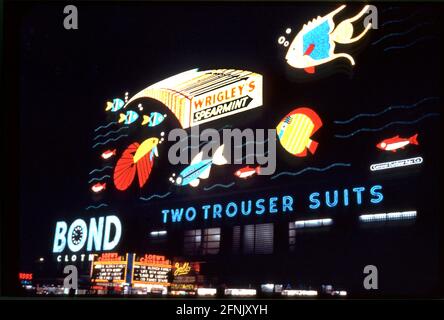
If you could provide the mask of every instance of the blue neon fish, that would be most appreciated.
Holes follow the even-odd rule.
[[[177,185],[182,186],[190,185],[194,187],[198,186],[201,179],[205,179],[209,177],[210,171],[213,164],[218,165],[223,165],[227,163],[227,161],[223,155],[224,145],[220,145],[215,152],[212,159],[208,159],[202,160],[203,155],[202,151],[192,160],[190,165],[183,170],[176,179],[169,179]]]
[[[149,116],[145,115],[143,115],[143,120],[142,125],[148,124],[148,127],[153,127],[159,125],[165,119],[167,115],[156,112],[151,112]]]
[[[117,122],[122,123],[122,122],[125,124],[131,124],[136,121],[139,117],[139,116],[136,112],[132,111],[127,111],[126,114],[121,113],[120,116],[119,121]]]
[[[113,99],[113,102],[107,102],[106,111],[110,111],[115,112],[121,109],[124,105],[125,104],[123,100],[118,98]]]

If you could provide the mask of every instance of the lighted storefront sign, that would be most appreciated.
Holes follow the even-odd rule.
[[[377,171],[395,168],[402,167],[417,165],[422,164],[423,162],[423,158],[421,157],[413,157],[415,158],[404,159],[393,161],[381,163],[373,164],[370,166],[370,170],[373,171]]]
[[[70,252],[78,252],[86,246],[86,251],[109,251],[114,249],[118,244],[120,240],[122,232],[122,226],[118,217],[114,215],[96,218],[92,217],[87,225],[86,221],[82,219],[76,219],[68,228],[68,224],[64,221],[58,221],[56,224],[53,247],[53,253],[62,253],[67,247]]]
[[[58,263],[65,262],[65,263],[72,262],[77,262],[94,261],[96,254],[78,254],[80,255],[74,254],[69,254],[63,255],[59,254],[61,255],[57,255],[56,259]]]
[[[182,263],[176,262],[174,266],[174,276],[178,276],[185,275],[189,274],[192,268],[191,267],[189,262],[186,262]]]
[[[128,254],[125,256],[121,256],[116,253],[105,253],[97,257],[97,260],[92,263],[91,274],[91,281],[95,283],[125,283],[126,277],[128,270]]]
[[[165,258],[165,256],[153,255],[145,255],[141,257],[135,256],[135,259],[133,263],[132,276],[132,283],[136,284],[157,285],[170,286],[169,278],[172,268],[171,261]]]
[[[19,280],[27,280],[31,281],[33,278],[33,274],[31,273],[21,273],[23,272],[19,273],[18,278],[19,276]]]
[[[32,284],[33,276],[33,274],[31,273],[26,273],[20,272],[18,275],[19,280],[22,286],[28,286]]]
[[[198,277],[200,272],[200,262],[175,262],[173,266],[173,282],[170,289],[174,290],[192,291],[196,290],[197,285],[198,281]]]
[[[140,98],[150,98],[155,99],[161,102],[171,110],[175,115],[184,129],[193,126],[208,122],[248,110],[262,106],[262,75],[248,71],[229,69],[224,69],[201,71],[197,69],[193,69],[171,77],[152,85],[141,91],[128,100],[124,108],[133,101]]]
[[[219,203],[206,204],[199,207],[192,206],[185,208],[169,208],[161,210],[163,224],[169,223],[192,222],[198,217],[204,220],[215,220],[225,218],[233,218],[237,216],[263,215],[267,214],[271,215],[276,213],[287,214],[294,212],[297,199],[292,195],[285,195],[280,197],[274,196],[256,199],[239,201],[232,201],[223,205]],[[352,204],[359,206],[365,202],[374,205],[381,203],[384,198],[381,185],[374,185],[369,188],[361,187],[345,188],[347,189],[311,193],[308,197],[308,210],[317,210],[321,208],[332,208],[340,206],[346,207]]]

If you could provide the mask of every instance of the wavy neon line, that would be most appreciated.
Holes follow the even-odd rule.
[[[198,146],[187,146],[184,148],[180,150],[185,151],[188,149],[198,149],[203,145],[207,143],[207,141],[203,141],[205,142],[201,142]]]
[[[90,183],[94,181],[99,181],[99,182],[106,178],[110,178],[110,177],[109,175],[105,175],[100,178],[93,178],[87,183]]]
[[[413,13],[413,14],[405,18],[401,19],[394,20],[390,20],[380,25],[380,27],[382,27],[389,24],[398,23],[405,21],[415,16],[418,13]]]
[[[262,144],[266,143],[269,139],[267,139],[261,142],[252,141],[248,141],[243,144],[240,146],[236,146],[233,148],[240,148],[249,144],[254,143],[258,144]]]
[[[430,22],[424,22],[426,23],[421,23],[408,30],[404,32],[391,33],[386,35],[382,37],[378,40],[374,41],[371,45],[375,45],[385,39],[395,36],[401,36],[409,33],[415,30],[424,25],[428,25],[433,24]]]
[[[112,169],[112,167],[110,166],[106,166],[100,169],[95,169],[90,172],[89,171],[89,175],[93,174],[95,172],[101,172],[107,169]]]
[[[347,120],[341,121],[334,121],[335,124],[346,124],[350,123],[355,120],[362,117],[374,117],[379,116],[391,110],[400,109],[411,109],[418,106],[419,105],[426,101],[430,100],[441,99],[438,97],[426,97],[415,103],[410,105],[404,105],[390,106],[383,110],[379,112],[371,114],[369,113],[363,113],[356,115],[353,117]]]
[[[392,46],[384,49],[384,51],[386,51],[396,49],[404,49],[412,46],[419,42],[429,39],[434,39],[439,37],[435,36],[425,36],[410,43],[406,45],[400,46]]]
[[[111,131],[104,135],[99,135],[95,136],[93,140],[95,140],[101,137],[106,137],[110,135],[111,134],[120,132],[123,129],[127,129],[130,127],[126,126],[124,126],[122,127],[117,130]]]
[[[257,156],[267,156],[268,154],[269,153],[265,152],[261,154],[251,153],[246,155],[240,159],[235,159],[235,161],[241,161],[246,159],[247,157],[252,155]]]
[[[277,178],[282,175],[286,175],[295,176],[299,175],[307,171],[312,171],[323,172],[330,169],[334,167],[340,166],[345,167],[349,167],[352,165],[349,163],[334,163],[324,168],[308,167],[296,172],[291,172],[285,171],[275,175],[271,177],[272,180]]]
[[[119,123],[117,122],[112,122],[106,125],[104,125],[97,127],[94,131],[96,132],[101,129],[107,128],[112,125],[115,124]]]
[[[397,121],[391,122],[379,128],[362,128],[351,133],[346,135],[335,135],[336,138],[347,138],[351,137],[360,132],[375,132],[380,131],[390,126],[395,125],[397,124],[402,125],[414,124],[419,122],[426,118],[434,116],[438,116],[441,114],[437,113],[428,113],[415,120],[409,121]]]
[[[166,192],[168,193],[162,194],[164,195],[154,194],[147,198],[141,197],[139,199],[144,201],[148,201],[152,199],[153,198],[164,198],[171,194],[171,192]]]
[[[383,13],[397,9],[401,8],[399,7],[390,7],[388,8],[387,8],[381,11],[383,12],[380,13]]]
[[[104,145],[111,141],[116,141],[123,137],[128,137],[128,135],[127,134],[123,134],[115,138],[111,138],[107,140],[104,142],[99,142],[92,146],[94,147],[91,148],[94,148],[99,145]]]
[[[107,207],[108,205],[104,203],[101,203],[103,204],[98,204],[100,205],[96,206],[91,205],[86,208],[86,210],[88,210],[92,208],[95,209],[97,209],[101,207]]]
[[[221,187],[227,189],[231,187],[236,183],[234,182],[232,182],[232,183],[224,185],[225,184],[215,184],[209,187],[204,187],[204,190],[207,191],[211,190],[212,189],[217,187]]]

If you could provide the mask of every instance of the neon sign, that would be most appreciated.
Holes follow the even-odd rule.
[[[103,254],[99,256],[97,260],[92,263],[91,272],[91,281],[98,283],[108,282],[117,283],[121,283],[125,282],[128,269],[128,254],[124,257],[120,256],[116,253],[111,253],[109,254]]]
[[[340,57],[348,59],[351,65],[355,65],[355,61],[351,55],[346,53],[334,53],[336,43],[345,44],[349,44],[358,41],[368,32],[371,27],[371,23],[367,24],[363,32],[357,36],[353,38],[353,22],[361,18],[369,9],[368,5],[363,8],[357,15],[348,19],[342,21],[336,27],[333,19],[335,15],[344,9],[347,5],[342,5],[341,7],[322,17],[319,16],[303,26],[290,45],[285,58],[291,67],[303,69],[308,73],[315,73],[315,66],[327,63]],[[287,44],[283,41],[279,40],[279,43]]]
[[[404,149],[407,145],[411,144],[415,145],[419,145],[417,138],[418,134],[416,134],[408,138],[403,138],[399,137],[399,135],[396,136],[382,141],[376,145],[377,148],[386,151],[390,151],[395,152],[399,149]]]
[[[200,124],[208,122],[248,110],[262,106],[262,76],[254,72],[230,69],[223,69],[203,71],[198,71],[198,69],[193,69],[168,78],[152,85],[141,91],[131,98],[126,104],[124,108],[133,101],[140,98],[150,98],[155,99],[161,102],[171,110],[177,118],[184,129]]]
[[[53,253],[59,253],[65,251],[66,245],[71,252],[77,252],[81,250],[86,246],[86,251],[99,251],[103,250],[106,251],[113,250],[118,244],[120,240],[122,232],[122,226],[118,217],[114,215],[110,215],[112,216],[100,217],[97,219],[94,217],[90,219],[89,226],[87,224],[83,219],[76,219],[68,228],[68,224],[64,221],[58,221],[56,224],[53,248]],[[111,240],[112,230],[113,228],[114,230],[113,238]]]
[[[199,207],[194,206],[178,208],[169,208],[161,210],[163,224],[170,222],[175,223],[195,221],[198,216],[204,220],[216,220],[224,218],[232,219],[237,216],[264,215],[288,214],[295,211],[294,205],[296,202],[294,196],[290,195],[285,195],[280,197],[272,196],[265,198],[247,200],[243,200],[239,202],[231,201],[223,205],[219,203],[205,204]],[[363,198],[367,191],[366,187],[356,187],[349,189],[326,191],[322,193],[318,192],[312,192],[308,197],[308,209],[312,210],[316,210],[323,206],[327,208],[333,208],[339,206],[347,207],[353,203],[358,206],[363,204],[364,198],[371,204],[378,204],[382,202],[384,198],[381,185],[375,185],[369,188],[368,192],[370,196]]]
[[[423,163],[423,158],[421,157],[417,157],[413,158],[405,159],[393,161],[381,163],[371,165],[370,168],[371,171],[376,171],[390,169],[394,168],[401,167],[416,165]]]
[[[19,280],[32,280],[33,278],[33,274],[31,273],[19,273]]]
[[[279,141],[286,151],[297,157],[305,157],[307,154],[307,149],[313,154],[315,153],[318,145],[318,143],[309,138],[322,126],[322,122],[318,115],[312,109],[304,107],[295,109],[291,112],[280,122],[276,128],[276,132],[278,136]]]
[[[170,284],[168,279],[172,268],[171,261],[164,256],[156,255],[150,255],[146,254],[141,257],[136,257],[133,263],[132,278],[132,283],[137,284],[143,284],[158,285],[169,286]]]
[[[179,186],[184,186],[189,185],[195,187],[199,185],[201,179],[206,179],[209,177],[211,168],[213,164],[218,165],[223,165],[229,162],[227,160],[223,155],[224,146],[223,144],[217,148],[212,158],[210,159],[203,159],[203,151],[197,154],[192,160],[189,166],[188,166],[180,172],[177,178],[170,177],[170,181]],[[172,175],[175,176],[175,174]]]
[[[184,262],[182,265],[178,262],[176,262],[174,266],[175,268],[174,272],[174,276],[187,275],[191,271],[191,267],[189,263],[190,262]]]
[[[114,172],[113,178],[116,188],[121,191],[125,190],[130,186],[134,179],[137,172],[140,189],[144,186],[150,175],[154,162],[154,156],[158,156],[158,151],[157,147],[163,140],[163,138],[160,139],[153,137],[143,141],[140,145],[136,142],[132,143],[123,153],[121,157],[117,162]]]

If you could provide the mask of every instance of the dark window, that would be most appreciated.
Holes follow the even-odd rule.
[[[201,229],[191,230],[185,231],[184,238],[184,255],[199,255],[218,254],[220,249],[221,232],[221,228],[209,228],[205,229]]]
[[[274,226],[272,222],[267,224],[245,225],[243,229],[243,254],[273,254],[273,246]]]

